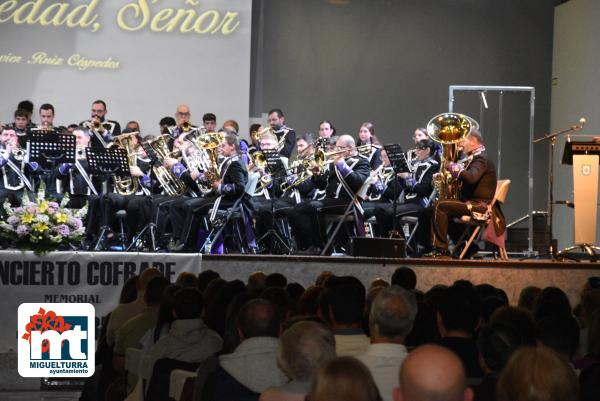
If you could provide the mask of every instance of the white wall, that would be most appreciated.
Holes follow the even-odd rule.
[[[193,123],[201,123],[203,112],[215,112],[220,123],[227,119],[237,119],[245,132],[248,120],[250,80],[251,1],[243,0],[164,1],[152,2],[146,0],[128,1],[73,0],[66,3],[73,7],[79,4],[98,4],[95,12],[99,29],[44,26],[38,24],[18,24],[5,13],[0,14],[0,56],[10,54],[23,56],[23,61],[18,64],[0,63],[0,123],[11,122],[16,105],[20,100],[31,99],[38,108],[42,103],[52,103],[56,109],[56,123],[65,125],[89,118],[92,100],[103,99],[108,103],[108,118],[117,120],[123,125],[130,120],[139,120],[144,134],[158,134],[158,121],[164,116],[173,115],[178,104],[185,103],[190,104]],[[150,29],[150,22],[142,29],[132,32],[122,29],[118,23],[119,11],[128,4],[147,4],[153,16],[162,9],[172,8],[173,12],[193,10],[199,15],[208,10],[216,10],[221,20],[228,11],[238,12],[239,26],[228,36],[219,31],[213,34],[181,33],[178,24],[173,32],[155,32]],[[105,60],[109,57],[120,63],[118,69],[91,69],[84,72],[65,64],[72,54],[80,54],[88,58]],[[66,59],[60,66],[28,64],[31,54],[42,52]],[[131,8],[125,11],[126,20],[130,26],[138,23]],[[55,2],[43,2],[43,9]],[[37,110],[33,118],[37,122]]]
[[[600,16],[600,3],[596,0],[572,0],[557,7],[555,11],[552,103],[551,112],[551,131],[556,132],[576,124],[580,116],[587,117],[587,122],[581,134],[600,134],[600,116],[599,112],[600,98],[600,26],[597,21]],[[556,200],[573,199],[573,180],[571,166],[560,164],[566,138],[562,137],[557,141],[555,159],[555,187],[554,196]],[[559,249],[571,245],[573,241],[573,210],[561,205],[556,205],[554,217],[554,233],[558,241]],[[539,145],[539,151],[548,151],[547,145]],[[597,237],[596,244],[600,243]]]

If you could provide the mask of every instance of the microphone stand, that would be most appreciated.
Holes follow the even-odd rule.
[[[550,143],[549,152],[549,165],[548,169],[549,185],[548,206],[549,234],[548,252],[542,254],[529,256],[519,260],[524,260],[532,258],[538,258],[544,256],[550,256],[552,261],[556,261],[560,259],[557,255],[556,248],[554,247],[553,222],[554,196],[553,197],[554,177],[554,158],[556,141],[559,136],[582,129],[586,119],[581,118],[578,125],[572,126],[559,132],[547,134],[542,137],[536,139],[531,142],[535,145],[547,141]],[[565,258],[575,260],[577,259],[568,255],[561,255],[561,258]]]

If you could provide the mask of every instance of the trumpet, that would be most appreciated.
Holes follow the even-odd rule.
[[[27,150],[22,148],[17,141],[10,141],[9,144],[13,146],[12,147],[13,149],[9,152],[8,150],[2,149],[6,154],[5,158],[9,158],[12,153],[13,158],[18,161],[21,162],[27,159]]]

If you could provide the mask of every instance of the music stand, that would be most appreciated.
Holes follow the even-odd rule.
[[[46,130],[39,130],[35,132],[31,132],[28,148],[29,162],[36,162],[39,166],[44,178],[48,179],[59,163],[75,163],[76,153],[76,139],[74,135],[70,134],[55,134],[54,131]],[[35,184],[32,186],[35,188]]]
[[[120,147],[104,148],[96,148],[86,147],[86,154],[91,173],[99,177],[102,183],[102,192],[100,195],[100,207],[102,218],[100,234],[94,247],[95,252],[100,250],[100,245],[110,230],[107,219],[105,206],[104,202],[108,200],[107,196],[108,190],[108,180],[110,176],[115,175],[123,178],[131,175],[129,169],[129,163],[126,150]]]
[[[156,240],[156,224],[152,217],[150,222],[146,224],[138,234],[133,237],[132,241],[125,251],[130,251],[134,247],[147,232],[149,233],[152,253],[157,251]],[[152,170],[155,165],[160,162],[157,154],[150,144],[146,142],[142,142],[141,145],[150,161],[149,175],[150,179],[150,190],[147,196],[153,205],[153,187],[154,187]]]
[[[266,161],[266,172],[274,172],[281,170],[284,174],[271,174],[271,181],[270,185],[273,186],[277,185],[281,180],[285,179],[285,167],[282,163],[280,153],[276,150],[262,150]],[[269,196],[271,209],[271,227],[255,242],[259,244],[269,237],[270,241],[270,249],[272,253],[277,243],[282,244],[288,254],[290,251],[290,247],[280,235],[275,228],[275,196]],[[267,186],[266,191],[270,190]]]
[[[397,176],[400,173],[410,173],[410,169],[407,162],[405,154],[402,148],[399,144],[384,145],[384,147],[394,173],[393,188],[393,226],[392,231],[389,232],[389,238],[403,238],[398,231],[398,224],[396,216],[397,211],[398,197],[399,197],[398,190]]]

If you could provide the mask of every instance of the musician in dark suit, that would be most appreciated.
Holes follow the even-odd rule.
[[[239,138],[235,133],[229,132],[224,134],[224,140],[219,146],[218,151],[224,158],[218,168],[218,177],[211,177],[206,172],[194,171],[190,174],[193,180],[208,182],[212,185],[213,191],[202,198],[185,199],[180,202],[174,202],[171,206],[169,217],[173,231],[173,237],[177,242],[173,250],[180,251],[199,251],[201,221],[204,216],[212,212],[208,220],[211,220],[215,212],[220,209],[222,210],[232,206],[238,199],[244,195],[248,177],[248,173],[240,158]],[[212,249],[218,249],[220,245],[214,244]]]
[[[463,150],[463,154],[467,157],[466,164],[462,164],[445,161],[445,168],[462,184],[459,200],[444,200],[438,201],[433,210],[432,228],[433,234],[433,245],[436,251],[436,256],[450,257],[448,250],[448,233],[453,240],[457,240],[463,227],[452,224],[452,218],[466,215],[483,214],[487,212],[496,190],[497,180],[495,166],[486,153],[481,134],[474,129],[458,144]],[[498,206],[492,213],[499,218],[492,219],[496,232],[501,234],[505,228],[504,218]]]
[[[285,125],[285,117],[281,109],[273,109],[269,111],[268,118],[268,122],[273,132],[277,136],[278,142],[283,144],[278,149],[281,155],[285,157],[290,158],[296,144],[296,135],[295,130]]]
[[[91,110],[91,116],[90,120],[79,123],[90,130],[89,134],[92,137],[91,142],[91,147],[106,147],[107,144],[111,142],[114,137],[121,134],[121,129],[120,124],[116,121],[106,119],[106,115],[108,111],[106,103],[102,100],[97,100],[93,102]],[[100,128],[94,129],[95,122],[100,124]]]
[[[316,187],[325,190],[326,195],[324,199],[307,201],[299,204],[288,214],[288,218],[296,234],[297,245],[300,250],[308,250],[316,253],[325,243],[325,224],[320,218],[320,213],[342,213],[352,200],[370,174],[370,167],[367,159],[356,152],[354,139],[348,135],[341,135],[336,142],[337,149],[344,152],[335,155],[331,165],[326,174],[322,174],[321,170],[317,165],[313,170],[313,175],[311,179]]]

